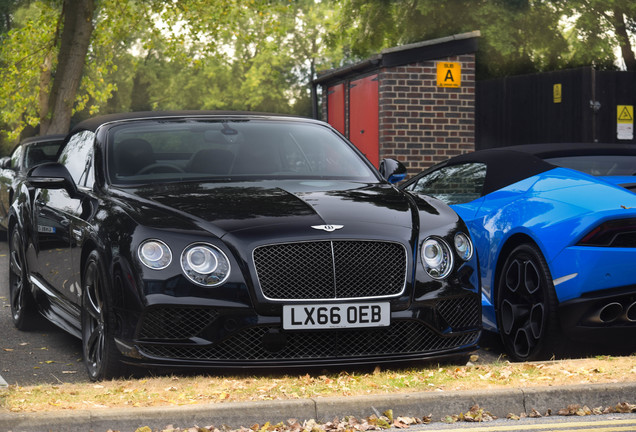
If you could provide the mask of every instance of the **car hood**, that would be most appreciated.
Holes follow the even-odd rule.
[[[270,230],[275,227],[278,234],[287,231],[298,232],[299,228],[316,232],[310,227],[324,225],[347,225],[348,235],[369,235],[369,231],[412,231],[413,223],[419,219],[413,215],[417,208],[412,198],[388,184],[368,184],[340,181],[263,181],[235,183],[202,183],[172,184],[127,190],[128,201],[138,201],[140,222],[152,225],[151,221],[143,220],[156,212],[142,209],[156,209],[167,218],[176,217],[184,223],[188,221],[220,237],[227,233],[235,233],[245,230]],[[419,210],[434,214],[441,213],[432,203],[418,201]],[[425,224],[432,226],[441,223],[440,218],[426,218]],[[411,237],[404,232],[402,237]]]

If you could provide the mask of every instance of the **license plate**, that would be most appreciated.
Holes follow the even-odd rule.
[[[283,329],[289,330],[298,329],[323,329],[346,328],[381,327],[390,325],[390,303],[385,302],[381,303],[351,303],[320,305],[283,305]]]

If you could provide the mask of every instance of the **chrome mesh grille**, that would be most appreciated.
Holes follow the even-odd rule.
[[[481,321],[480,299],[476,296],[473,297],[464,297],[453,299],[443,300],[438,303],[437,308],[440,314],[454,330],[477,327]]]
[[[254,261],[258,275],[258,279],[262,292],[267,298],[280,300],[323,299],[343,299],[392,296],[397,295],[403,291],[406,279],[406,250],[400,243],[365,241],[322,241],[279,244],[259,247],[254,252]]]
[[[138,338],[147,339],[158,339],[171,340],[186,339],[197,336],[200,332],[214,321],[218,317],[218,313],[215,309],[203,308],[177,307],[168,306],[164,307],[157,307],[149,310],[144,316],[142,328]]]
[[[387,328],[328,331],[300,332],[290,332],[285,335],[286,342],[280,350],[275,352],[267,350],[262,342],[264,337],[270,332],[270,327],[255,327],[244,329],[225,341],[213,346],[176,346],[140,344],[139,348],[143,354],[154,357],[195,360],[244,361],[294,360],[348,358],[358,358],[388,355],[398,358],[400,354],[424,354],[461,347],[476,343],[479,336],[479,331],[442,336],[435,334],[421,322],[408,320],[397,321]]]

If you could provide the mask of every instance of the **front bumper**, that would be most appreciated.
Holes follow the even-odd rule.
[[[128,362],[150,365],[179,366],[266,367],[286,365],[331,365],[351,363],[393,362],[403,360],[435,357],[465,352],[475,349],[481,332],[481,310],[478,295],[472,293],[458,297],[419,303],[406,310],[392,312],[389,327],[324,330],[283,330],[280,316],[260,316],[250,309],[221,308],[192,306],[156,305],[147,309],[143,315],[134,340],[118,340],[120,349]]]

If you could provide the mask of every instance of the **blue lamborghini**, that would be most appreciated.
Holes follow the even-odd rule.
[[[401,188],[417,193],[427,194],[447,203],[462,217],[469,227],[480,262],[484,329],[499,333],[503,344],[511,359],[519,361],[550,358],[566,337],[587,340],[615,341],[635,345],[636,323],[636,144],[537,144],[482,150],[454,157],[434,166],[407,181]]]

